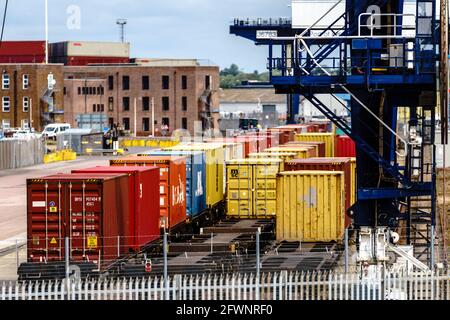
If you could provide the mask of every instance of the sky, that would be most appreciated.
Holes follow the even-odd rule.
[[[126,41],[131,43],[131,57],[156,58],[193,58],[210,60],[223,68],[235,63],[242,69],[248,72],[258,71],[265,72],[268,53],[267,47],[257,47],[251,41],[229,34],[229,26],[235,17],[247,18],[290,17],[290,0],[49,0],[49,41],[53,42],[69,40],[76,41],[119,41],[120,37],[119,27],[115,24],[118,17],[127,19],[125,35]],[[45,40],[45,0],[10,0],[3,40]],[[0,0],[0,9],[3,15],[5,0]]]

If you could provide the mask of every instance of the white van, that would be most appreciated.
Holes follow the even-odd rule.
[[[65,123],[65,124],[56,123],[54,124],[50,124],[45,127],[43,132],[42,133],[42,137],[49,139],[56,139],[56,136],[62,134],[67,130],[71,129],[71,128],[70,124]]]

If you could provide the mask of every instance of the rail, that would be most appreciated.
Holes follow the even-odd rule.
[[[392,272],[379,273],[375,278],[369,279],[362,277],[357,273],[301,272],[283,272],[264,273],[259,277],[253,274],[204,275],[198,276],[177,275],[170,277],[165,281],[164,277],[131,278],[115,279],[101,279],[84,282],[77,280],[69,279],[51,282],[13,282],[0,284],[0,300],[196,300],[352,300],[450,300],[450,275],[449,271],[423,272],[407,274]]]

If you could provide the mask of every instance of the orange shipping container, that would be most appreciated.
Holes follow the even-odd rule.
[[[178,226],[186,221],[186,158],[182,157],[164,156],[131,156],[120,159],[115,159],[110,161],[111,166],[154,166],[159,167],[160,171],[160,227],[165,228],[170,230]]]

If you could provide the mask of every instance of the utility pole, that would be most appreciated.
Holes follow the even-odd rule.
[[[48,45],[49,39],[48,32],[49,34],[48,25],[48,0],[45,0],[45,63],[48,64],[49,60]]]
[[[119,25],[120,31],[120,38],[122,43],[125,42],[125,36],[124,31],[126,23],[127,25],[127,20],[125,19],[118,19],[116,22],[117,25]]]

